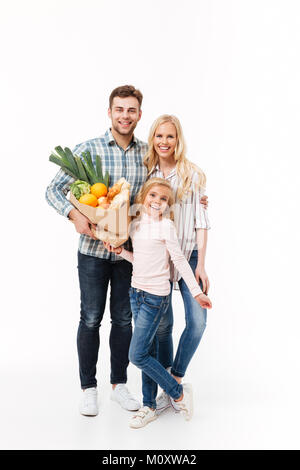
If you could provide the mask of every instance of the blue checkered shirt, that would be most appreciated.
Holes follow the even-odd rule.
[[[125,151],[116,142],[110,130],[107,130],[103,136],[78,144],[72,152],[80,157],[82,152],[90,151],[93,162],[95,165],[95,156],[100,155],[102,163],[103,174],[108,171],[110,178],[110,187],[123,176],[130,184],[130,201],[132,205],[136,194],[145,181],[147,174],[147,170],[143,163],[143,158],[147,150],[147,144],[141,141],[134,136],[132,141]],[[67,217],[69,213],[74,207],[66,197],[69,191],[70,185],[75,180],[61,169],[47,188],[46,193],[46,201],[60,214]],[[86,235],[80,235],[79,244],[79,251],[84,254],[114,261],[124,259],[112,253],[109,253],[104,247],[101,241],[97,241]]]

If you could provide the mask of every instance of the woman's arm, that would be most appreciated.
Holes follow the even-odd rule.
[[[165,241],[167,249],[174,264],[177,269],[180,273],[182,277],[187,285],[192,295],[199,304],[204,308],[211,308],[212,305],[210,300],[201,289],[193,274],[193,272],[188,262],[184,256],[178,242],[176,231],[174,224],[170,221],[165,221]]]
[[[203,285],[203,292],[206,293],[208,292],[210,286],[208,277],[205,270],[205,260],[207,243],[208,233],[208,229],[197,229],[197,239],[198,257],[198,261],[197,266],[195,272],[195,276],[198,283],[200,278]]]

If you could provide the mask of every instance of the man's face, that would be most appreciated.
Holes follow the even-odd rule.
[[[112,104],[112,108],[109,107],[108,114],[112,122],[112,127],[114,131],[122,135],[132,135],[137,124],[141,117],[142,113],[140,109],[138,100],[134,97],[124,97],[126,98],[114,97]]]

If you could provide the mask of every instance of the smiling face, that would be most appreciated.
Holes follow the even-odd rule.
[[[169,122],[165,122],[157,127],[155,132],[153,141],[154,149],[160,159],[164,159],[166,161],[172,162],[172,160],[176,161],[174,157],[177,141],[177,134],[176,129],[173,123]]]
[[[168,206],[168,204],[170,197],[170,189],[162,185],[153,185],[150,189],[146,195],[145,199],[143,204],[147,214],[152,217],[157,218],[161,217],[164,212]]]
[[[112,127],[115,132],[124,136],[127,135],[132,135],[137,124],[141,117],[142,113],[137,98],[131,96],[123,98],[119,97],[114,97],[111,108],[108,109],[108,114],[111,119],[112,123]]]

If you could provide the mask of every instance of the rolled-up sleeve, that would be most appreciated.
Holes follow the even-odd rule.
[[[70,185],[75,179],[69,175],[62,170],[60,170],[51,182],[47,188],[45,196],[48,203],[61,215],[67,217],[69,213],[74,207],[66,197],[69,191]]]

